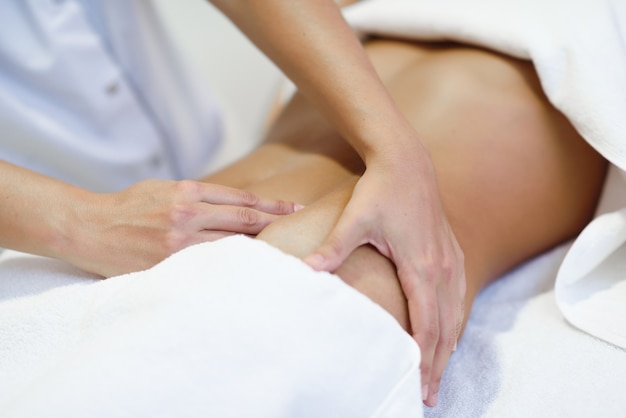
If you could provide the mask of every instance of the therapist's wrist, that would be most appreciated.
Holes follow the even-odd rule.
[[[419,134],[391,101],[383,109],[379,108],[362,111],[361,117],[349,124],[344,119],[343,123],[349,126],[346,126],[346,138],[361,157],[367,167],[390,164],[394,165],[408,161],[415,164],[430,163],[430,154],[428,149],[421,139]]]
[[[371,169],[375,168],[396,170],[404,167],[416,169],[421,168],[429,172],[432,170],[432,162],[430,152],[428,148],[421,140],[413,128],[407,129],[399,129],[377,134],[378,140],[363,141],[364,145],[361,150],[360,154],[367,168]]]
[[[50,256],[73,263],[73,260],[80,258],[85,247],[89,228],[89,213],[93,211],[96,204],[96,194],[73,186],[68,186],[63,190],[50,214],[47,234],[43,238]]]

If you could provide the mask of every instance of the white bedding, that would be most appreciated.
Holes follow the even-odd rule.
[[[390,315],[332,275],[313,272],[297,260],[262,243],[243,237],[234,237],[190,248],[148,271],[102,281],[59,261],[8,251],[0,260],[0,417],[56,416],[61,417],[177,416],[184,417],[421,417],[418,349]],[[499,280],[479,294],[463,337],[445,373],[437,408],[424,408],[425,417],[617,417],[626,415],[626,352],[569,326],[557,310],[553,289],[556,271],[569,245],[565,245],[534,259]]]
[[[59,261],[17,253],[4,254],[0,266],[0,417],[110,418],[115,417],[375,417],[422,417],[418,347],[389,314],[331,274],[315,272],[302,262],[258,241],[240,235],[186,249],[147,271],[101,281]]]
[[[426,417],[551,418],[626,417],[626,399],[623,395],[626,384],[626,351],[582,332],[565,321],[556,304],[554,292],[555,277],[563,258],[570,247],[568,243],[537,257],[499,279],[479,294],[457,351],[452,358],[444,374],[438,407],[431,410],[426,409]]]

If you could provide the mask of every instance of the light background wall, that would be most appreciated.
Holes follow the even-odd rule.
[[[225,146],[216,162],[210,168],[214,169],[249,151],[261,139],[266,120],[278,86],[285,82],[278,69],[266,58],[225,17],[206,0],[153,0],[157,5],[167,26],[171,28],[173,39],[182,52],[184,58],[199,75],[201,80],[206,80],[224,111],[227,132]]]

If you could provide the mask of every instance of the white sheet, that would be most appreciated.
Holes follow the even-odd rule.
[[[475,417],[490,418],[555,418],[626,417],[626,399],[623,395],[626,384],[626,351],[591,336],[569,325],[561,315],[555,302],[554,287],[556,273],[571,244],[565,244],[530,261],[504,276],[482,291],[477,298],[462,339],[444,374],[438,408],[426,409],[425,418],[471,418]]]
[[[546,94],[553,105],[564,113],[584,138],[606,158],[622,170],[626,169],[626,3],[622,0],[369,0],[352,6],[345,14],[348,20],[358,32],[425,40],[453,40],[481,46],[517,57],[532,60]],[[562,313],[574,326],[626,349],[626,263],[626,211],[597,219],[575,244],[571,256],[567,257],[558,279],[556,296]],[[626,185],[622,179],[620,184],[610,189],[610,193],[618,193],[625,205]]]
[[[251,238],[237,236],[185,249],[149,270],[102,281],[58,261],[17,253],[4,254],[0,266],[0,417],[269,417],[422,417],[418,347],[389,314],[331,274],[315,272],[299,260]]]
[[[175,416],[264,417],[419,417],[422,413],[418,368],[419,354],[412,342],[389,315],[331,275],[310,272],[300,262],[261,243],[240,237],[189,248],[147,272],[100,281],[62,262],[9,251],[0,262],[0,417],[56,416],[61,417]],[[564,245],[535,259],[493,283],[478,296],[461,342],[444,375],[437,409],[425,408],[425,417],[485,417],[494,418],[622,416],[626,410],[626,352],[567,325],[557,309],[553,289],[556,272],[570,245]]]

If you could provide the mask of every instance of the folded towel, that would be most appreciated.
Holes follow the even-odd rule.
[[[314,271],[302,262],[262,242],[240,236],[187,248],[149,270],[101,281],[54,260],[19,254],[1,262],[0,285],[13,296],[0,302],[0,416],[5,417],[288,417],[422,417],[418,347],[391,315],[333,275]]]
[[[622,170],[626,168],[626,2],[622,0],[368,0],[346,9],[346,18],[357,32],[425,40],[451,40],[480,46],[520,58],[532,60],[546,95],[552,104],[564,114],[583,137],[609,161]],[[562,312],[573,325],[626,349],[626,303],[626,222],[626,212],[620,212],[608,217],[598,218],[580,238],[565,261],[558,279],[556,296]],[[615,195],[621,196],[621,204],[626,206],[626,181],[618,175],[616,182],[606,189],[604,200],[614,200]]]

